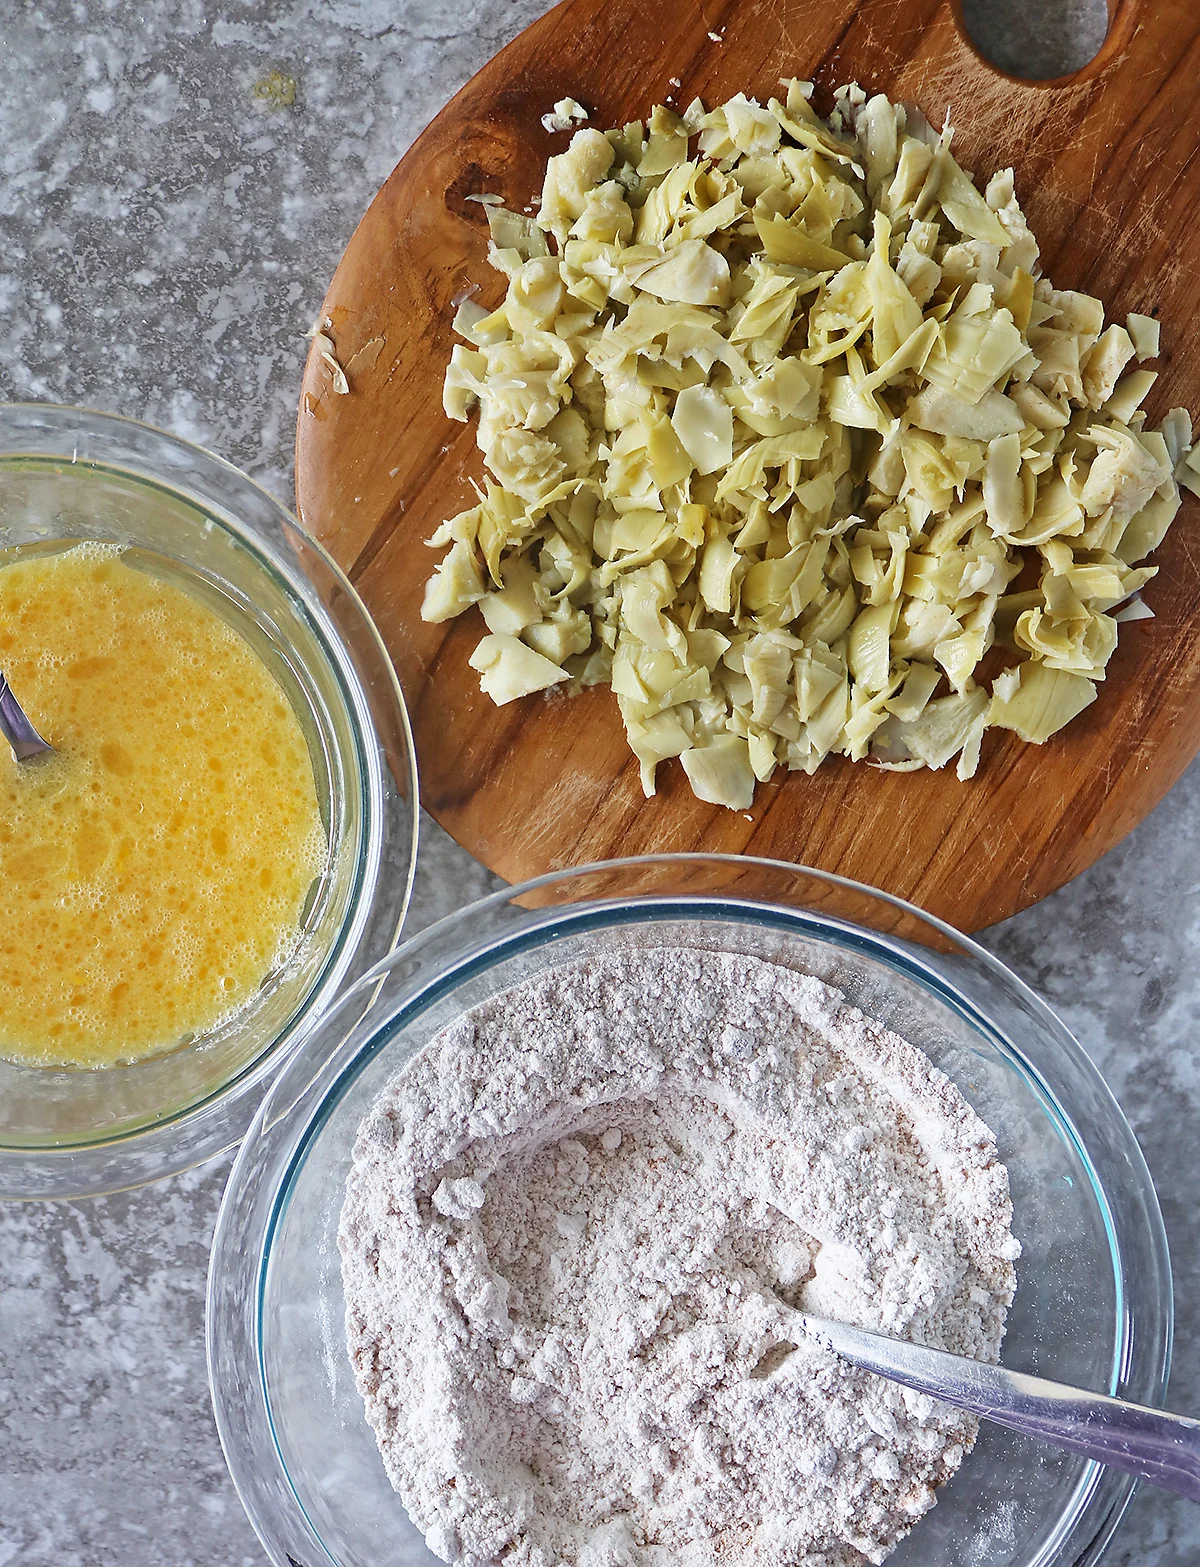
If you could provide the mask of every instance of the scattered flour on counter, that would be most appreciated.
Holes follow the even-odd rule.
[[[928,1058],[813,978],[749,957],[673,947],[613,952],[539,976],[477,1008],[438,1035],[389,1085],[360,1129],[340,1228],[350,1356],[389,1477],[436,1555],[467,1567],[709,1567],[714,1564],[844,1567],[881,1561],[926,1510],[975,1439],[974,1419],[851,1368],[788,1333],[787,1309],[798,1307],[994,1361],[1015,1284],[1008,1181],[991,1133]]]

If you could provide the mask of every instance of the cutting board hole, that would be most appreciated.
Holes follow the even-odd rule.
[[[962,25],[972,45],[985,60],[1006,74],[1034,81],[1047,81],[1074,74],[1089,65],[1103,48],[1109,27],[1109,10],[1105,0],[961,0]]]

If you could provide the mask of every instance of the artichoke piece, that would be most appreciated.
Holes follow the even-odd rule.
[[[735,734],[726,733],[712,736],[700,747],[692,747],[680,753],[680,759],[693,793],[702,801],[741,811],[748,811],[753,802],[755,779],[748,742]]]
[[[1114,391],[1101,410],[1104,415],[1119,424],[1127,425],[1139,408],[1158,378],[1156,371],[1142,371],[1129,372],[1118,383]]]
[[[1110,616],[1085,612],[1077,618],[1057,618],[1054,613],[1035,608],[1025,611],[1019,618],[1013,633],[1017,648],[1028,651],[1049,668],[1103,679],[1105,666],[1117,644],[1117,626]]]
[[[1086,519],[1084,510],[1072,493],[1070,484],[1062,473],[1058,472],[1039,488],[1031,516],[1026,524],[1018,531],[1000,534],[1011,542],[1026,546],[1041,544],[1054,537],[1073,537],[1082,533]]]
[[[773,774],[778,763],[777,751],[779,742],[776,736],[768,730],[752,731],[748,738],[750,760],[756,779],[760,782],[767,782]]]
[[[996,679],[988,715],[988,725],[1014,730],[1026,742],[1040,744],[1066,725],[1096,699],[1096,687],[1093,681],[1077,674],[1051,669],[1042,664],[1030,661]]]
[[[452,349],[451,360],[446,372],[443,388],[443,407],[448,417],[466,423],[471,410],[476,406],[483,390],[489,364],[485,355],[457,344]]]
[[[622,187],[617,181],[609,180],[587,191],[583,210],[570,229],[571,238],[596,241],[610,245],[628,242],[634,231],[634,218]]]
[[[849,681],[843,677],[806,724],[798,742],[788,747],[788,766],[801,768],[811,776],[821,763],[841,742],[851,715],[851,690]]]
[[[1017,265],[1006,294],[1001,298],[1001,302],[1013,317],[1014,323],[1022,332],[1026,332],[1032,315],[1035,281],[1031,274]]]
[[[847,673],[844,659],[832,652],[830,648],[818,642],[802,648],[795,656],[793,672],[797,712],[801,721],[806,723],[814,717],[833,693],[844,687]]]
[[[639,762],[641,783],[644,795],[648,798],[656,793],[656,770],[659,762],[678,756],[693,745],[688,710],[672,708],[643,718],[626,717],[626,731],[630,746]]]
[[[1004,248],[1010,243],[1009,234],[973,183],[970,177],[947,152],[944,157],[937,189],[937,199],[948,219],[959,232],[971,238]]]
[[[1160,323],[1154,316],[1132,312],[1127,316],[1126,327],[1139,364],[1160,355]]]
[[[475,533],[492,581],[499,587],[502,583],[501,556],[509,549],[523,544],[533,531],[535,525],[522,498],[496,485],[489,485],[486,495],[474,512],[461,515],[475,517]]]
[[[783,556],[757,562],[747,567],[742,587],[741,602],[744,608],[755,614],[761,614],[772,606],[786,603],[797,580],[811,545],[797,547]]]
[[[987,720],[989,697],[980,687],[929,701],[915,720],[898,724],[896,734],[907,751],[931,769],[939,769],[971,743],[976,730],[982,730]]]
[[[873,197],[877,197],[884,184],[894,174],[899,153],[901,122],[900,114],[883,94],[875,94],[863,107],[856,118],[855,131],[863,151],[868,188]]]
[[[956,693],[962,693],[969,688],[973,674],[986,649],[987,635],[983,629],[964,630],[950,637],[944,638],[935,644],[934,657],[945,672]]]
[[[1124,327],[1114,323],[1099,338],[1090,350],[1081,365],[1083,390],[1088,406],[1099,409],[1111,396],[1119,378],[1135,351],[1133,343]]]
[[[832,376],[827,383],[827,416],[833,423],[852,429],[874,431],[885,437],[891,432],[894,422],[889,412],[870,391],[863,393],[850,375]]]
[[[795,432],[756,441],[732,462],[721,478],[716,491],[716,498],[723,501],[738,492],[750,492],[762,486],[767,470],[779,467],[791,460],[810,461],[819,457],[825,444],[826,434],[818,425]]]
[[[1171,465],[1165,452],[1160,456],[1129,430],[1096,424],[1085,432],[1082,438],[1098,447],[1080,495],[1080,500],[1088,516],[1096,516],[1110,505],[1119,520],[1129,520],[1148,503],[1152,495],[1171,478]]]
[[[567,673],[556,664],[511,635],[493,634],[483,638],[470,656],[470,666],[480,672],[480,688],[498,706],[545,689],[568,678]]]
[[[844,253],[811,237],[804,229],[778,215],[766,217],[755,215],[754,223],[765,253],[771,261],[818,271],[835,271],[845,266],[850,258]]]
[[[489,632],[516,636],[526,628],[541,619],[541,612],[536,593],[537,571],[534,561],[528,556],[517,556],[507,561],[503,567],[504,587],[484,594],[479,599],[479,606]],[[423,610],[423,618],[430,618]]]
[[[943,323],[938,340],[925,363],[923,374],[928,381],[971,405],[977,404],[987,392],[1000,383],[1027,351],[1027,345],[1007,310],[1001,309],[989,314],[984,313],[991,299],[983,303],[975,297],[978,284],[968,292],[966,300]]]
[[[545,257],[549,255],[549,249],[543,228],[526,215],[508,210],[502,206],[489,203],[485,208],[492,245],[498,250],[516,250],[523,262],[535,257]]]
[[[574,98],[566,97],[556,102],[553,107],[553,111],[542,115],[541,120],[544,129],[551,133],[575,128],[576,123],[588,120],[588,113]]]
[[[850,627],[848,650],[848,661],[851,674],[857,684],[872,693],[882,691],[888,684],[891,659],[890,638],[899,610],[897,602],[871,606],[861,610]]]
[[[622,625],[644,646],[656,651],[669,651],[686,664],[688,651],[685,633],[663,611],[675,598],[675,587],[668,568],[660,561],[630,573],[622,578],[620,603]]]
[[[727,306],[730,295],[730,270],[724,256],[699,238],[683,241],[659,258],[638,261],[625,267],[626,274],[637,287],[661,300],[703,306]]]
[[[906,285],[890,265],[891,223],[883,213],[877,212],[874,219],[873,249],[862,277],[870,303],[872,331],[872,354],[878,366],[894,356],[901,345],[912,338],[924,325],[921,308]]]
[[[456,541],[426,584],[421,611],[422,619],[428,622],[440,623],[456,616],[483,598],[485,591],[481,573],[472,548],[466,541]]]
[[[1153,610],[1137,597],[1114,613],[1113,619],[1121,624],[1133,621],[1155,618]]]
[[[714,629],[698,629],[686,632],[689,654],[689,662],[694,666],[712,671],[722,656],[731,645],[730,639]]]
[[[1103,332],[1103,304],[1095,297],[1075,291],[1048,288],[1042,297],[1048,310],[1048,319],[1057,328],[1076,336],[1084,349],[1090,347]]]
[[[722,107],[729,138],[739,152],[752,155],[772,152],[779,146],[781,127],[780,118],[742,93],[738,93]]]
[[[938,337],[938,324],[931,319],[917,326],[909,336],[902,340],[887,358],[878,363],[874,371],[860,378],[855,374],[855,387],[861,397],[904,377],[906,371],[921,371]],[[874,357],[878,360],[880,350],[878,346],[879,332],[876,322],[875,333]]]
[[[750,418],[811,421],[818,417],[822,379],[820,370],[806,364],[798,357],[778,358],[752,380],[726,390],[725,394],[745,422],[760,435],[783,434],[783,430],[763,429]]]
[[[751,717],[755,724],[770,726],[776,721],[791,696],[790,686],[793,675],[793,665],[798,646],[796,639],[777,630],[753,635],[746,644],[742,653],[742,666],[751,689]]]
[[[549,325],[562,306],[564,293],[557,259],[542,255],[527,260],[511,275],[505,301],[505,313],[512,328],[519,332],[526,332]]]
[[[1115,554],[1124,562],[1131,564],[1143,559],[1160,545],[1179,508],[1181,500],[1177,490],[1164,496],[1156,494],[1131,520],[1114,548]]]
[[[554,233],[561,247],[565,242],[572,224],[581,217],[587,206],[589,194],[608,174],[614,159],[613,147],[601,133],[590,128],[575,133],[566,152],[548,160],[540,208],[537,217],[537,226]]]
[[[672,652],[649,649],[627,634],[621,633],[612,662],[612,688],[617,695],[639,704],[639,716],[644,717],[688,701],[703,701],[711,695],[711,683],[708,671],[680,661]]]
[[[903,722],[913,722],[923,712],[942,680],[942,670],[928,663],[915,662],[910,665],[901,687],[886,704],[889,712]]]
[[[911,424],[927,431],[944,435],[960,436],[974,440],[990,441],[1002,436],[1020,433],[1027,419],[1012,397],[996,391],[987,392],[973,404],[944,390],[930,385],[908,403],[906,413]]]
[[[718,471],[731,463],[733,452],[733,413],[728,403],[713,388],[698,385],[681,390],[677,397],[671,420],[675,432],[697,473],[704,475]]]
[[[1159,432],[1164,440],[1176,480],[1182,483],[1182,473],[1188,469],[1197,454],[1190,450],[1192,443],[1192,420],[1187,410],[1177,407],[1170,410],[1160,426]]]
[[[581,610],[573,610],[569,607],[550,618],[530,625],[524,632],[524,640],[546,659],[560,666],[570,657],[588,651],[592,640],[591,618]]]
[[[989,442],[983,484],[983,501],[989,527],[997,537],[1010,537],[1019,532],[1029,520],[1026,492],[1021,473],[1022,457],[1020,436],[1015,433],[1005,433]]]
[[[886,704],[903,679],[903,674],[897,671],[882,690],[869,695],[862,686],[852,687],[850,713],[845,723],[841,747],[843,754],[856,761],[863,760],[874,735],[891,718]]]
[[[858,609],[858,600],[853,586],[848,586],[841,590],[834,588],[827,590],[825,595],[802,618],[802,635],[805,641],[833,646],[849,630]]]
[[[755,362],[774,362],[790,332],[799,289],[798,282],[774,273],[761,273],[743,303],[743,311],[730,335],[730,342],[751,344]]]
[[[626,567],[647,564],[656,551],[665,545],[672,536],[671,519],[667,513],[647,508],[637,508],[598,521],[593,536],[593,546],[596,553],[611,563],[617,562]]]

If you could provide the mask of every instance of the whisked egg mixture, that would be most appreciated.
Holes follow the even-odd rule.
[[[297,714],[265,663],[226,621],[183,589],[124,562],[116,546],[87,544],[0,567],[0,663],[29,718],[60,754],[19,767],[6,746],[0,750],[0,1055],[34,1065],[113,1066],[176,1047],[242,1008],[296,945],[306,897],[328,854],[309,751]]]

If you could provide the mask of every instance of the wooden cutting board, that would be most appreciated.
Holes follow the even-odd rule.
[[[500,299],[503,281],[485,263],[486,222],[470,195],[493,191],[518,208],[536,196],[547,156],[567,143],[543,130],[539,117],[559,98],[574,95],[602,128],[643,116],[659,101],[719,103],[739,89],[766,98],[784,75],[815,78],[822,110],[833,87],[849,80],[920,104],[935,124],[951,111],[959,160],[981,175],[1009,164],[1053,281],[1100,295],[1111,318],[1159,307],[1165,352],[1148,406],[1153,420],[1178,403],[1200,416],[1200,361],[1192,342],[1200,291],[1200,5],[1194,0],[1115,1],[1108,39],[1090,67],[1050,85],[1000,76],[966,43],[953,2],[935,0],[565,0],[495,57],[427,128],[382,188],[350,242],[323,306],[352,390],[338,396],[315,354],[306,366],[296,445],[300,517],[349,571],[391,649],[412,714],[425,806],[464,847],[510,882],[567,864],[650,851],[716,849],[797,860],[876,884],[972,931],[1018,911],[1075,876],[1129,831],[1166,792],[1200,745],[1200,508],[1189,496],[1156,560],[1161,572],[1146,593],[1157,619],[1126,625],[1098,700],[1066,731],[1039,748],[997,731],[986,736],[980,774],[965,786],[947,771],[891,775],[833,758],[814,776],[777,773],[745,816],[694,800],[678,763],[662,765],[658,796],[645,800],[608,690],[493,707],[466,660],[485,629],[476,611],[435,627],[419,620],[423,585],[437,557],[423,545],[443,518],[472,503],[468,479],[483,473],[474,430],[443,417],[439,389],[452,343],[453,298],[474,281],[485,303]]]

